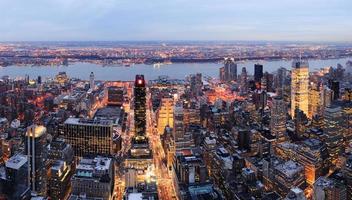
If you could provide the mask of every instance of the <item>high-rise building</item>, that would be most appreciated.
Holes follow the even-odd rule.
[[[333,92],[333,100],[338,100],[340,96],[340,82],[335,80],[329,80],[329,87]]]
[[[190,91],[192,95],[192,96],[197,97],[195,96],[201,95],[202,91],[203,84],[202,79],[202,74],[200,73],[196,73],[198,74],[192,74],[190,77]]]
[[[64,161],[60,160],[56,160],[50,169],[50,175],[48,183],[49,182],[48,187],[49,185],[48,192],[49,196],[54,200],[59,200],[64,199],[70,185],[71,178],[70,173],[71,175],[71,166],[67,165],[68,164]]]
[[[241,150],[250,151],[251,138],[250,131],[249,131],[245,129],[240,129],[238,132],[238,136],[237,140],[238,144],[238,149]]]
[[[5,169],[6,177],[5,182],[3,186],[3,192],[7,195],[8,199],[29,199],[30,197],[30,189],[28,183],[28,161],[27,156],[20,154],[16,154],[6,161],[5,165]]]
[[[346,160],[346,162],[342,169],[344,179],[346,180],[347,197],[347,199],[352,199],[352,155],[349,155]]]
[[[226,81],[225,76],[225,67],[220,67],[219,70],[219,77],[220,81],[224,81],[222,82]]]
[[[75,173],[71,180],[72,184],[72,188],[71,199],[79,199],[79,197],[83,195],[88,199],[99,199],[110,200],[112,199],[114,184],[114,164],[112,158],[101,157],[97,157],[93,159],[88,159],[84,158],[80,160],[78,165],[77,165]]]
[[[172,97],[166,97],[161,99],[161,104],[157,112],[157,124],[158,132],[159,134],[163,134],[166,126],[169,126],[171,129],[173,126],[173,113],[174,101]]]
[[[30,187],[32,191],[40,195],[46,196],[47,188],[46,164],[47,160],[47,135],[46,128],[42,126],[32,125],[27,128],[25,146],[25,150],[27,157],[29,160],[29,169],[28,178]]]
[[[266,71],[263,75],[263,77],[261,79],[261,89],[267,91],[267,92],[271,92],[275,91],[273,89],[273,83],[274,79],[273,74],[271,74],[267,72]]]
[[[310,84],[309,93],[309,100],[308,117],[312,120],[315,115],[322,115],[322,105],[321,98],[322,100],[321,94],[322,96],[321,89],[321,85],[313,82]]]
[[[136,75],[134,86],[134,117],[135,131],[136,135],[140,136],[144,136],[146,133],[146,84],[144,79],[144,75]]]
[[[299,164],[298,163],[291,160],[290,160],[286,162],[278,165],[274,167],[274,180],[275,190],[280,194],[285,197],[289,192],[291,188],[296,187],[302,187],[305,182],[305,176],[303,172],[304,168],[304,167]]]
[[[259,64],[255,64],[254,67],[254,80],[255,82],[260,84],[261,82],[261,80],[263,76],[263,65]]]
[[[58,160],[62,160],[66,162],[66,164],[70,165],[74,160],[74,152],[71,145],[66,142],[63,138],[58,138],[60,137],[56,138],[50,143],[50,148],[48,152],[48,159],[50,159],[52,161]]]
[[[177,104],[174,106],[173,113],[174,111],[173,116],[174,117],[173,124],[173,137],[175,141],[177,141],[183,138],[184,136],[185,129],[184,124],[184,120],[183,105],[181,104]]]
[[[331,164],[335,165],[337,161],[339,155],[341,155],[343,147],[343,125],[342,127],[343,120],[342,111],[340,106],[335,105],[331,105],[331,106],[325,108],[324,117],[324,125],[323,127],[325,143],[327,144],[327,148],[329,153],[329,160]]]
[[[336,200],[347,200],[346,185],[342,182],[333,178],[321,177],[319,177],[317,181],[314,183],[313,188],[313,199]]]
[[[122,106],[124,102],[124,89],[125,88],[112,86],[107,88],[107,104],[110,106]]]
[[[247,72],[245,67],[243,67],[242,70],[240,77],[240,90],[242,94],[247,92],[248,90],[247,76]]]
[[[343,110],[343,115],[344,121],[343,126],[345,130],[344,131],[344,142],[346,147],[352,147],[352,102],[344,102],[342,106]]]
[[[333,103],[334,93],[331,89],[326,86],[323,86],[321,90],[321,96],[322,110],[324,111],[325,108],[329,106]]]
[[[94,90],[95,86],[95,79],[94,74],[92,71],[90,74],[89,85],[90,89]]]
[[[287,73],[287,69],[282,67],[280,67],[277,71],[277,73],[275,77],[275,88],[278,90],[283,90],[284,85],[285,85]]]
[[[308,184],[313,185],[316,180],[321,176],[325,175],[328,170],[328,161],[327,163],[328,155],[326,144],[321,141],[317,139],[307,139],[302,142],[298,149],[293,149],[297,154],[292,157],[296,157],[298,162],[303,166],[304,166],[305,171],[306,181]]]
[[[308,106],[309,90],[308,85],[309,87],[309,69],[308,62],[302,61],[294,61],[293,64],[291,73],[291,117],[295,119],[295,110],[298,109],[304,112],[304,114],[308,115]]]
[[[274,135],[276,138],[277,142],[281,142],[285,141],[286,125],[286,113],[287,113],[286,109],[286,105],[284,101],[281,97],[274,97],[272,101],[271,116],[270,126],[272,135]]]
[[[226,58],[224,62],[224,75],[225,81],[234,81],[232,80],[236,81],[237,79],[237,65],[234,60],[233,58]]]
[[[111,156],[113,152],[113,122],[110,120],[71,118],[68,118],[64,123],[64,127],[62,132],[60,133],[67,143],[71,145],[74,151],[75,155],[81,157],[90,157],[99,155],[102,156]]]

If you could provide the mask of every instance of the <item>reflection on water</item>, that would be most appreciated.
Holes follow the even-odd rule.
[[[4,75],[8,75],[11,77],[24,77],[27,73],[31,78],[35,78],[38,76],[42,76],[43,78],[50,77],[54,77],[58,72],[65,71],[71,77],[83,79],[88,79],[90,72],[94,72],[95,76],[97,80],[133,80],[136,74],[144,74],[147,79],[154,79],[161,75],[167,75],[172,78],[177,78],[182,79],[187,75],[199,72],[209,76],[215,77],[219,77],[219,68],[223,64],[215,63],[181,63],[155,66],[142,64],[132,65],[128,67],[116,66],[103,67],[99,65],[86,63],[77,63],[67,66],[12,66],[0,68],[0,77]],[[254,64],[259,62],[264,65],[264,71],[272,72],[276,71],[279,67],[283,67],[290,69],[292,61],[281,60],[279,61],[250,61],[238,63],[238,72],[241,72],[241,67],[246,67],[249,74],[253,74]],[[339,63],[344,66],[348,60],[352,60],[352,58],[345,58],[341,59],[319,60],[309,60],[310,69],[313,70],[329,66],[335,67]]]

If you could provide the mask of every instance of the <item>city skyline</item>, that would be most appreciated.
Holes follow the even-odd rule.
[[[351,29],[350,23],[352,16],[348,9],[352,3],[346,0],[326,1],[311,0],[305,1],[285,1],[285,5],[274,0],[262,2],[254,0],[244,2],[238,1],[221,0],[215,3],[211,1],[187,1],[181,0],[166,2],[158,0],[142,2],[118,0],[96,1],[69,0],[51,1],[36,0],[27,2],[5,0],[0,3],[1,7],[6,8],[0,15],[4,22],[0,26],[0,41],[122,41],[135,40],[139,41],[154,40],[184,40],[257,41],[314,41],[335,42],[352,41],[349,36]]]

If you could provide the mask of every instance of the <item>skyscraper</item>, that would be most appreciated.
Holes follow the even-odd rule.
[[[173,137],[176,142],[182,138],[183,138],[185,129],[184,126],[184,117],[183,108],[182,104],[177,104],[176,106],[175,104],[173,111],[173,115],[174,119],[173,120]]]
[[[135,132],[137,136],[144,136],[146,133],[146,86],[144,78],[144,75],[136,75],[134,86],[134,114],[135,128]]]
[[[107,97],[108,105],[111,106],[122,106],[124,101],[124,89],[125,88],[112,86],[107,88]]]
[[[90,80],[89,85],[90,89],[94,89],[95,85],[95,81],[94,74],[92,71],[90,74]]]
[[[309,69],[308,62],[302,61],[294,61],[292,66],[291,83],[291,117],[295,119],[295,109],[298,109],[304,112],[304,114],[308,115],[308,108],[309,88],[308,90],[309,82]]]
[[[263,76],[263,65],[259,64],[255,64],[254,67],[254,80],[256,83],[260,83]]]
[[[245,67],[243,67],[242,70],[240,77],[240,84],[241,82],[240,89],[241,93],[246,93],[248,89],[247,76],[247,72]]]
[[[272,102],[271,115],[271,119],[270,124],[271,132],[276,138],[278,142],[282,142],[285,141],[286,123],[286,106],[284,100],[280,97],[274,97]]]
[[[165,127],[168,126],[172,128],[173,126],[173,103],[174,105],[173,98],[171,97],[165,97],[161,99],[161,105],[157,112],[157,121],[158,133],[163,135]]]
[[[224,62],[224,71],[225,81],[231,81],[235,80],[236,82],[237,78],[237,65],[234,60],[233,58],[226,58]]]
[[[202,81],[202,74],[200,73],[196,73],[198,74],[192,74],[190,77],[190,88],[191,94],[195,97],[199,95],[201,95],[202,91],[203,82]]]
[[[341,155],[343,146],[343,131],[342,124],[343,120],[342,111],[340,106],[332,105],[330,106],[325,108],[324,115],[324,125],[323,129],[325,137],[325,140],[329,154],[329,159],[331,164],[336,164],[339,155]]]
[[[329,80],[329,87],[333,92],[333,100],[338,100],[340,96],[340,93],[339,95],[340,91],[339,92],[340,88],[340,82],[335,80]]]
[[[309,102],[308,117],[312,119],[315,115],[322,115],[322,109],[323,111],[322,104],[322,91],[321,93],[322,88],[320,84],[318,83],[313,82],[310,84],[309,93]]]
[[[67,143],[71,145],[74,151],[75,156],[83,157],[100,155],[101,156],[111,156],[113,152],[113,122],[110,120],[100,120],[98,119],[94,120],[90,119],[72,118],[68,118],[64,123],[64,128],[62,133],[60,133]]]
[[[25,150],[28,160],[29,158],[29,163],[28,178],[30,187],[32,191],[37,193],[37,194],[46,196],[47,188],[46,161],[47,163],[47,139],[46,128],[42,126],[33,125],[29,127],[28,126],[26,134]]]
[[[7,195],[8,199],[29,199],[30,197],[30,189],[28,186],[28,161],[27,156],[20,154],[16,154],[6,161],[5,166],[6,181],[5,181],[2,189],[3,193]]]

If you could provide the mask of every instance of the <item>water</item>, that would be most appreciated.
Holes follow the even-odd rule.
[[[67,66],[12,66],[0,68],[0,77],[7,75],[12,78],[23,77],[27,74],[32,78],[36,78],[37,76],[41,76],[44,78],[51,78],[60,72],[64,71],[71,77],[88,80],[90,72],[94,72],[96,80],[133,80],[136,74],[144,74],[147,80],[154,79],[161,75],[167,75],[172,78],[182,79],[189,74],[200,73],[214,77],[219,77],[219,68],[223,65],[219,63],[178,63],[166,65],[162,65],[159,67],[153,67],[153,65],[147,65],[143,64],[133,65],[129,67],[119,66],[115,66],[103,67],[99,65],[87,63],[77,63]],[[249,74],[253,74],[254,66],[255,63],[260,63],[264,65],[264,71],[273,72],[282,67],[289,69],[291,68],[292,61],[280,60],[276,61],[249,61],[238,63],[238,72],[241,72],[242,67],[246,67]],[[344,67],[348,60],[352,60],[352,58],[344,58],[340,59],[318,60],[310,60],[309,63],[311,71],[324,67],[331,66],[336,67],[338,63],[342,64]]]

